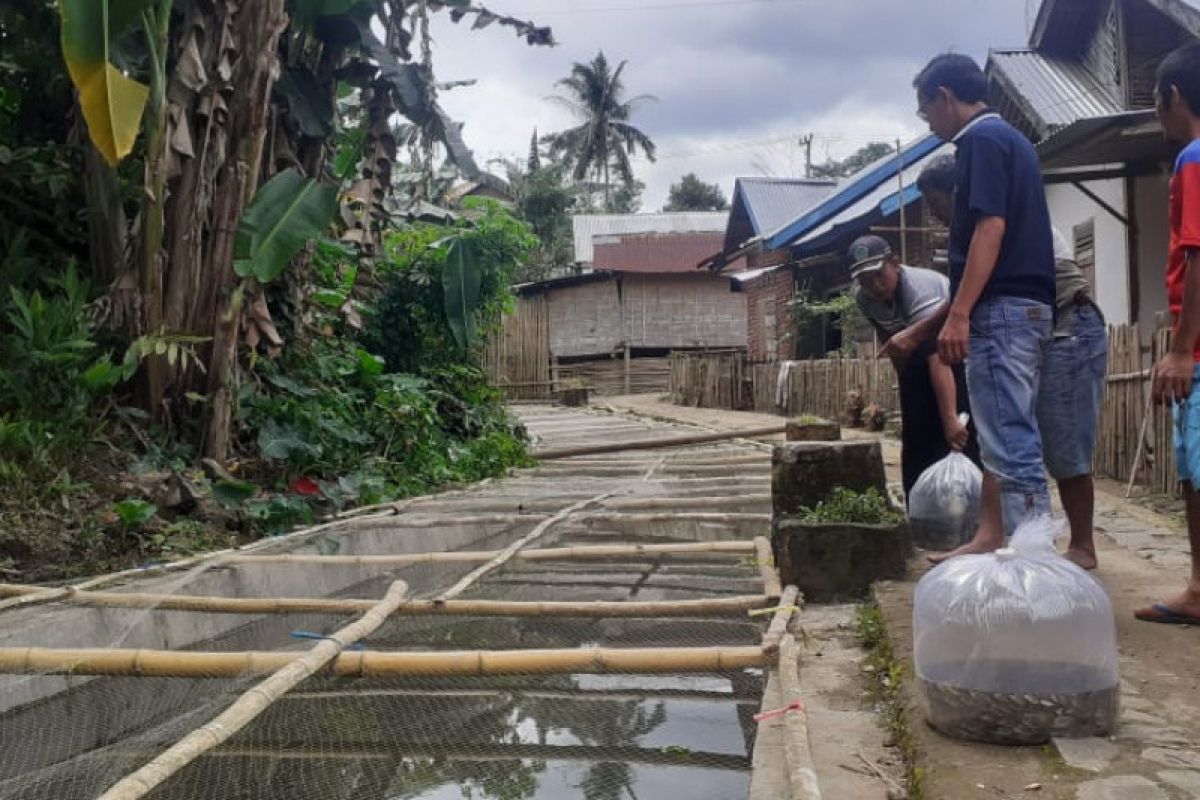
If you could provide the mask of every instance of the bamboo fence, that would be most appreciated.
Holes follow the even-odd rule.
[[[1127,326],[1114,326],[1109,329],[1108,360],[1105,396],[1099,427],[1095,463],[1097,474],[1124,480],[1128,478],[1132,469],[1146,410],[1146,397],[1149,390],[1141,346],[1141,333],[1137,325]]]
[[[682,405],[787,414],[812,414],[832,419],[842,419],[851,391],[856,391],[862,396],[864,404],[876,404],[890,412],[899,410],[899,403],[894,370],[889,360],[845,357],[789,362],[781,404],[779,377],[784,362],[750,364],[744,353],[677,353],[672,355],[670,393],[674,402]]]
[[[676,353],[671,356],[668,389],[675,403],[686,406],[737,409],[745,408],[750,398],[746,356],[740,352],[722,352],[718,353]]]
[[[895,371],[887,359],[843,357],[791,362],[782,392],[778,384],[783,362],[751,364],[740,353],[679,353],[672,355],[670,395],[676,404],[735,409],[787,415],[811,414],[832,420],[843,419],[850,391],[860,392],[864,404],[877,404],[890,413],[899,410]],[[1098,428],[1094,473],[1123,482],[1131,480],[1151,493],[1177,494],[1178,478],[1172,450],[1172,409],[1149,404],[1153,366],[1169,346],[1171,333],[1161,318],[1152,334],[1137,325],[1109,326],[1106,388]]]
[[[513,314],[504,316],[500,328],[489,337],[484,350],[484,368],[492,383],[502,389],[508,399],[546,399],[552,396],[548,302],[546,296],[518,297],[516,310]]]

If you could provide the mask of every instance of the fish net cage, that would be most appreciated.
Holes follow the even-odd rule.
[[[693,800],[746,796],[763,685],[772,659],[763,634],[787,618],[765,540],[750,535],[766,528],[764,514],[610,513],[599,494],[552,513],[549,491],[545,503],[508,515],[438,498],[399,517],[366,515],[255,548],[198,559],[186,568],[126,575],[83,589],[5,586],[0,595],[0,750],[0,797],[16,800],[155,800],[468,798],[505,800],[583,797],[590,800],[665,797],[684,788]],[[491,490],[495,497],[512,490],[502,482]]]

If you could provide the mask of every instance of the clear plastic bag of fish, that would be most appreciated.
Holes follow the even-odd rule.
[[[1040,744],[1054,737],[1109,736],[1119,715],[1119,677],[1113,612],[1106,591],[1092,575],[1057,553],[1053,542],[1064,526],[1061,520],[1044,515],[1019,525],[1009,546],[990,554],[958,556],[929,571],[919,582],[914,599],[914,662],[929,725],[955,738],[1003,744]]]
[[[968,457],[959,452],[952,453],[925,469],[913,486],[908,498],[908,514],[911,535],[914,545],[930,550],[950,550],[971,539],[975,532],[979,514],[982,486],[982,472]]]

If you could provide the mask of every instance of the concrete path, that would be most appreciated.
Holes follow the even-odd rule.
[[[924,726],[913,686],[907,687],[911,731],[918,736],[925,779],[924,796],[930,800],[966,800],[970,798],[1054,798],[1064,800],[1200,800],[1200,629],[1153,625],[1133,620],[1132,610],[1177,589],[1186,578],[1188,543],[1180,516],[1157,513],[1123,497],[1124,487],[1112,481],[1100,481],[1096,501],[1096,524],[1100,563],[1097,575],[1109,591],[1116,617],[1123,689],[1121,727],[1112,739],[1062,742],[1043,748],[993,747],[952,741]],[[776,418],[769,415],[672,406],[653,396],[606,398],[607,404],[624,411],[686,421],[712,428],[742,428]],[[876,593],[896,656],[910,667],[912,592],[927,566],[920,553],[913,561],[910,580],[878,586]],[[899,479],[899,448],[896,440],[883,437],[884,456],[891,482]]]

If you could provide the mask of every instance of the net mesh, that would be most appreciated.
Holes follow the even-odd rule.
[[[525,674],[478,677],[339,678],[323,672],[302,682],[233,736],[145,795],[157,799],[275,798],[301,800],[424,798],[663,798],[685,786],[689,798],[732,798],[746,794],[763,671],[751,667],[719,674]],[[278,548],[279,552],[354,555],[503,549],[570,504],[610,490],[615,496],[565,518],[531,546],[537,548],[743,540],[765,533],[766,455],[755,449],[728,445],[586,458],[541,467],[460,495],[423,501],[395,518],[356,524]],[[186,678],[0,675],[0,797],[24,800],[94,798],[227,708],[263,677]],[[83,606],[53,601],[0,613],[0,648],[93,646],[206,651],[305,651],[356,616],[306,613],[258,615]],[[717,616],[669,617],[467,616],[393,616],[359,643],[369,651],[535,650],[567,648],[726,647],[759,644],[765,624],[741,612]],[[511,560],[472,585],[459,599],[519,601],[675,601],[762,595],[761,571],[747,554],[636,555],[600,560]],[[387,565],[244,564],[199,567],[183,574],[125,583],[119,591],[212,596],[380,598],[395,578],[407,582],[410,597],[433,598],[480,565],[458,562]],[[527,424],[552,443],[648,435],[646,425],[604,420],[596,428],[587,414],[541,410],[527,414]],[[554,438],[554,432],[582,429],[589,435]]]

